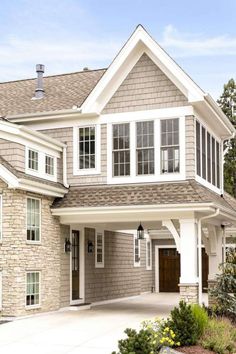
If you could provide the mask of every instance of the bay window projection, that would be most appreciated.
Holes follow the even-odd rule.
[[[147,175],[154,174],[154,123],[153,121],[150,121],[146,122],[137,122],[136,125],[136,155],[137,171],[137,175]]]
[[[130,128],[129,123],[126,123],[122,124],[114,124],[112,128],[113,128],[112,134],[113,144],[112,156],[113,158],[113,177],[125,176],[129,176],[130,174]]]
[[[196,156],[197,162],[196,160],[197,175],[208,181],[210,183],[219,188],[220,188],[220,143],[196,120]]]
[[[96,147],[95,146],[96,134],[94,125],[89,127],[80,127],[79,130],[79,168],[80,170],[87,169],[94,169],[96,164],[95,157],[95,151]]]
[[[38,242],[40,241],[40,200],[38,199],[31,198],[27,198],[27,241]]]
[[[180,157],[179,156],[179,118],[174,118],[176,119],[171,119],[161,120],[161,173],[168,173],[179,172]]]

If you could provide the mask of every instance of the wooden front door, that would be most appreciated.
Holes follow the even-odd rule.
[[[175,248],[167,248],[163,249],[159,249],[159,292],[179,292],[179,287],[178,287],[180,276],[180,255]],[[208,285],[207,280],[208,282],[208,257],[204,249],[202,249],[202,287],[205,292]]]
[[[159,291],[162,292],[179,292],[179,287],[178,287],[180,275],[180,257],[176,249],[174,248],[166,248],[164,249],[159,249]]]
[[[72,230],[72,244],[71,261],[72,281],[72,301],[75,301],[80,299],[80,256],[79,258],[80,252],[80,232],[76,230]]]

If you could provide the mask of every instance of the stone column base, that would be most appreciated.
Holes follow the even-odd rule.
[[[209,291],[208,292],[208,306],[211,307],[217,304],[215,297],[210,294]],[[215,285],[216,284],[216,280],[208,280],[208,289],[209,290],[213,288]]]
[[[186,303],[191,304],[198,303],[198,284],[179,284],[180,292],[180,297],[182,301],[183,299]]]

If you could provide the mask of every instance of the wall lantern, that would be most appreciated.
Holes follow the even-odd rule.
[[[72,249],[71,244],[71,243],[68,237],[67,239],[66,237],[64,246],[65,248],[65,253],[67,253],[71,252],[71,247]]]
[[[137,229],[137,237],[139,240],[144,239],[144,229],[140,221],[140,224]]]
[[[92,241],[89,240],[87,245],[88,253],[93,253],[94,249],[94,245]]]

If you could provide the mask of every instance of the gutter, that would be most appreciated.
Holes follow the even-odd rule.
[[[221,209],[217,208],[214,213],[206,216],[204,216],[198,219],[198,300],[200,307],[202,304],[202,228],[202,221],[219,215]]]

